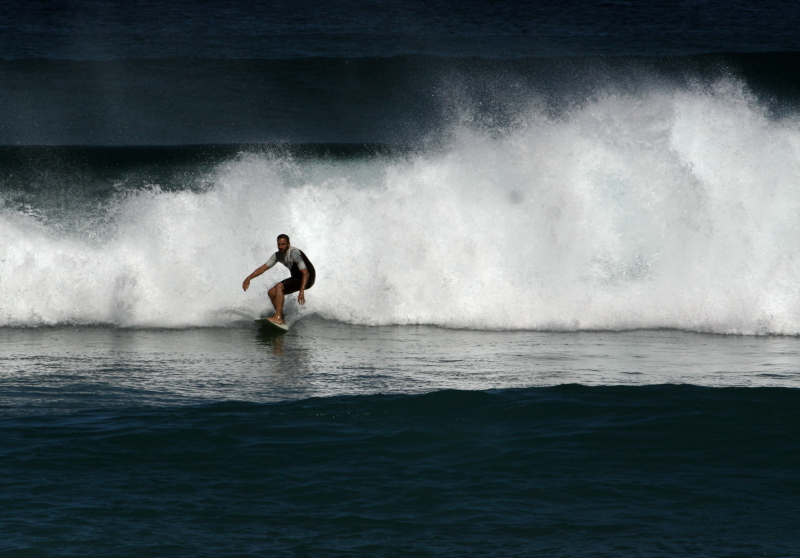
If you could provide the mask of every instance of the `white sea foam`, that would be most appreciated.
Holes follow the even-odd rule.
[[[314,312],[327,318],[361,324],[433,324],[448,327],[500,329],[592,329],[675,328],[724,333],[800,333],[800,123],[795,119],[771,120],[737,83],[722,82],[713,90],[654,92],[639,97],[607,95],[554,119],[534,110],[520,118],[519,127],[501,134],[464,126],[455,130],[448,148],[400,160],[379,158],[348,162],[305,161],[247,154],[219,166],[205,180],[213,186],[200,193],[153,190],[122,196],[103,208],[105,225],[95,238],[62,236],[34,215],[7,209],[0,215],[0,325],[87,323],[169,327],[223,325],[269,308],[265,290],[287,274],[281,266],[254,281],[250,291],[243,293],[240,282],[274,250],[276,234],[285,232],[314,261],[319,277],[301,314]]]

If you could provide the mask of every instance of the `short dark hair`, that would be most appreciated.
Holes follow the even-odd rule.
[[[285,238],[288,244],[289,243],[290,245],[290,239],[288,235],[284,234],[280,234],[279,236],[278,234],[277,240],[278,242],[281,238]]]

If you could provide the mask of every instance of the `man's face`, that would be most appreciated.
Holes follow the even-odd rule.
[[[285,238],[282,238],[277,241],[277,245],[278,249],[281,253],[285,253],[288,248],[290,244],[289,243]]]

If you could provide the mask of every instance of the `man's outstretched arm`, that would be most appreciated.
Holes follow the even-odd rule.
[[[264,264],[258,268],[251,273],[244,281],[242,285],[243,290],[246,291],[249,287],[251,279],[259,276],[268,270],[269,268],[268,264]]]
[[[309,273],[307,269],[303,269],[299,271],[301,271],[302,275],[301,284],[298,295],[297,300],[300,305],[304,305],[305,301],[304,294],[305,287],[309,276]]]

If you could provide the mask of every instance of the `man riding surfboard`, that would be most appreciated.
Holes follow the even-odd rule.
[[[278,324],[284,324],[283,308],[285,295],[298,292],[297,300],[300,305],[305,304],[304,291],[314,285],[316,275],[314,267],[303,252],[298,248],[291,246],[289,236],[282,234],[277,237],[277,245],[278,251],[272,255],[268,261],[250,274],[244,281],[242,285],[244,291],[248,290],[251,279],[258,277],[277,263],[281,263],[289,269],[291,277],[279,282],[267,292],[275,309],[275,315],[267,319]]]

